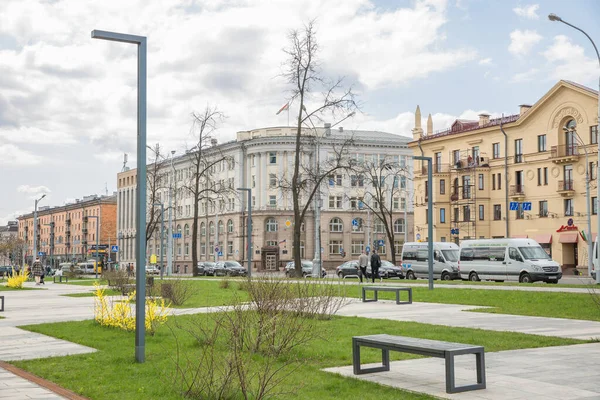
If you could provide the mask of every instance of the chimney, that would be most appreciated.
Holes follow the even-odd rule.
[[[479,127],[482,127],[486,125],[490,122],[490,115],[488,114],[483,113],[478,115],[479,117]]]
[[[218,142],[216,138],[212,138],[214,139],[211,139],[211,146],[213,147],[217,146]]]
[[[527,104],[523,104],[519,105],[520,112],[519,113],[520,116],[524,115],[532,106]]]
[[[338,128],[339,132],[343,132],[343,127],[341,126]]]

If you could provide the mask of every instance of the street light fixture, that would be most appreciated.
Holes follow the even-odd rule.
[[[550,21],[561,22],[579,31],[585,35],[589,39],[593,46],[597,56],[599,64],[600,66],[600,54],[596,45],[590,36],[586,32],[579,28],[565,21],[555,14],[549,14],[548,17]],[[597,140],[598,144],[598,154],[597,169],[596,180],[600,179],[600,140]],[[600,75],[599,78],[598,105],[597,126],[600,126]],[[600,236],[600,215],[597,218],[597,237]],[[596,271],[596,283],[600,285],[600,271]],[[597,202],[600,201],[600,183],[597,186]],[[597,265],[600,265],[600,257],[597,260]],[[588,257],[591,258],[591,255]]]
[[[237,188],[238,191],[247,191],[247,204],[248,210],[247,221],[246,226],[247,224],[247,253],[248,275],[248,279],[251,280],[252,262],[252,205],[251,198],[252,188]]]
[[[136,249],[136,319],[135,342],[135,355],[136,361],[141,363],[145,361],[145,270],[146,248],[146,146],[146,87],[147,65],[146,61],[147,49],[147,37],[105,31],[93,30],[91,34],[91,38],[135,44],[138,50],[137,79],[138,86],[137,107],[137,158],[136,233],[135,243]]]
[[[35,259],[38,255],[37,248],[37,214],[38,202],[42,200],[42,199],[46,197],[46,194],[43,194],[40,198],[35,200],[34,215],[34,232],[33,245],[32,264]]]

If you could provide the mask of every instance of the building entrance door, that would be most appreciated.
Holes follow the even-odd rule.
[[[265,260],[265,264],[266,270],[276,270],[277,268],[277,256],[274,254],[267,254]]]

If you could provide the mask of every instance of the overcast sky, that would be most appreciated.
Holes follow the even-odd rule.
[[[160,143],[166,149],[181,152],[190,141],[191,112],[202,111],[207,104],[216,106],[228,116],[217,133],[220,141],[234,140],[236,131],[287,124],[287,113],[275,114],[286,103],[289,87],[281,76],[289,30],[301,28],[303,23],[316,17],[322,72],[329,77],[345,76],[345,83],[353,86],[362,105],[362,113],[342,124],[347,129],[381,130],[410,137],[416,104],[420,104],[424,119],[431,112],[435,130],[445,129],[456,118],[474,118],[483,111],[496,115],[518,113],[518,104],[533,103],[560,79],[569,79],[597,89],[599,69],[594,51],[586,37],[563,24],[548,21],[547,15],[552,12],[585,30],[600,46],[600,1],[589,0],[524,2],[508,0],[433,0],[427,1],[371,0],[0,0],[0,223],[33,209],[33,199],[47,193],[40,205],[56,206],[83,196],[116,191],[116,175],[122,168],[123,153],[129,153],[129,166],[135,167],[136,121],[136,46],[90,39],[90,32],[97,29],[148,36],[148,144]]]

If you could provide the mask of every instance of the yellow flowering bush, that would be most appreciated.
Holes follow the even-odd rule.
[[[135,331],[135,314],[132,306],[135,301],[135,291],[131,293],[125,301],[111,302],[105,294],[105,289],[95,282],[95,305],[94,309],[95,321],[104,326],[114,327],[128,331]],[[165,303],[164,299],[147,298],[145,309],[145,324],[146,332],[153,336],[158,326],[165,323],[167,319],[167,307],[170,305]]]
[[[24,268],[17,272],[15,272],[14,268],[12,271],[12,275],[8,278],[7,282],[7,286],[13,288],[18,289],[22,289],[23,287],[24,282],[26,282],[29,277],[29,272],[24,269]]]

